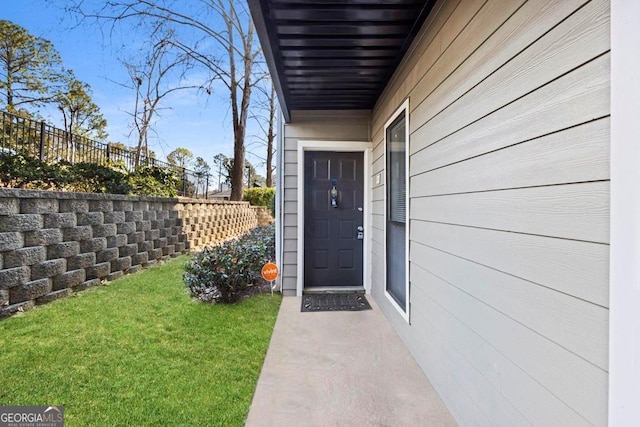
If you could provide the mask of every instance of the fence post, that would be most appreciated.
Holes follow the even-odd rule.
[[[41,161],[44,161],[45,157],[45,147],[46,137],[45,133],[46,125],[44,121],[43,120],[40,124],[40,142],[39,153],[39,157]]]
[[[206,184],[205,195],[205,199],[208,199],[208,192],[209,178],[210,176],[207,172],[206,177]]]
[[[111,144],[109,143],[107,143],[106,150],[106,156],[107,164],[109,163],[110,159],[110,150]]]

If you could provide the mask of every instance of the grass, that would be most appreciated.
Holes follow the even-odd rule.
[[[0,405],[64,405],[66,426],[168,425],[187,426],[240,426],[244,423],[266,352],[281,299],[277,296],[265,295],[255,296],[233,305],[210,305],[192,301],[186,292],[182,277],[186,256],[162,265],[36,309],[0,322]]]

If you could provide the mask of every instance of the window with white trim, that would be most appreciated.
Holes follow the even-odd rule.
[[[405,317],[408,313],[408,203],[408,102],[406,102],[387,123],[385,127],[386,206],[385,230],[386,266],[386,278],[385,293]]]

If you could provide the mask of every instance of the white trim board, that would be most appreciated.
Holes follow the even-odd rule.
[[[364,211],[363,222],[365,237],[363,245],[363,282],[366,294],[371,292],[371,236],[372,232],[371,223],[372,219],[371,212],[371,152],[372,148],[370,142],[350,141],[333,141],[299,140],[297,148],[297,171],[298,189],[297,194],[298,198],[297,205],[297,278],[296,295],[301,297],[304,287],[304,182],[304,151],[313,151],[354,152],[362,152],[364,165]]]
[[[282,274],[284,262],[284,232],[284,219],[284,155],[279,154],[284,152],[284,119],[282,111],[278,109],[277,133],[276,138],[276,185],[275,208],[276,258],[276,263],[281,271],[276,280],[279,291],[283,294],[283,283]]]
[[[609,425],[618,427],[637,426],[640,419],[640,321],[640,189],[640,122],[637,117],[640,106],[640,62],[637,54],[640,43],[640,2],[625,0],[611,0],[612,19],[611,26],[611,169],[610,278],[609,355]]]
[[[407,97],[403,102],[392,114],[383,127],[384,149],[384,198],[384,240],[383,238],[384,256],[384,294],[388,300],[406,322],[410,324],[410,253],[409,253],[411,234],[410,233],[410,207],[411,203],[410,190],[410,117],[409,100]],[[405,307],[404,311],[387,290],[387,223],[388,219],[387,174],[387,129],[398,117],[403,111],[405,115],[405,132],[406,148],[405,152],[406,172],[405,182],[406,196],[406,231],[405,254],[405,294],[406,296]]]

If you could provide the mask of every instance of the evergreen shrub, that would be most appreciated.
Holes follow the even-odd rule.
[[[266,283],[261,276],[261,270],[265,263],[274,261],[275,255],[275,226],[271,225],[257,227],[237,239],[230,240],[214,246],[207,247],[203,251],[196,253],[186,267],[186,272],[184,276],[185,283],[191,295],[203,301],[229,303],[235,302],[243,296],[265,288]]]

